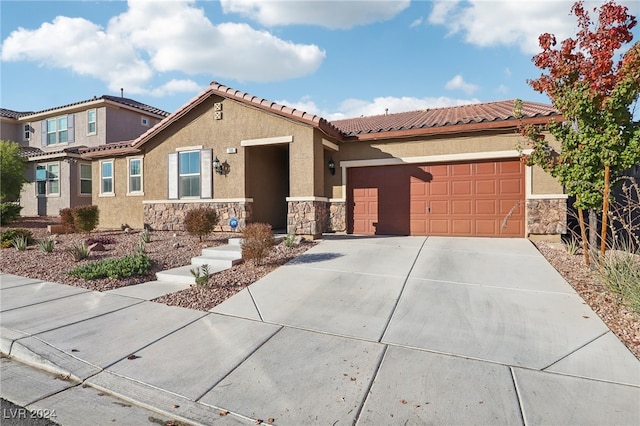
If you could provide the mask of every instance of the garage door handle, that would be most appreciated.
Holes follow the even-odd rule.
[[[430,206],[427,206],[426,208],[426,212],[429,213],[430,213]]]

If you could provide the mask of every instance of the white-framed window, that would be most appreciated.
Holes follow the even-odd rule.
[[[143,116],[142,118],[141,116],[141,125],[146,126],[144,127],[149,127],[149,120],[148,118]]]
[[[74,127],[73,129],[74,117],[72,114],[46,119],[42,121],[42,145],[45,146],[53,145],[57,144],[70,143],[74,141]]]
[[[36,195],[45,196],[60,196],[60,162],[53,162],[55,163],[36,164]]]
[[[29,141],[31,137],[31,127],[30,123],[26,123],[23,127],[23,140],[25,141]]]
[[[179,194],[180,198],[187,197],[200,197],[200,151],[186,151],[184,152],[179,152],[178,160],[179,166]]]
[[[143,195],[143,162],[141,157],[134,157],[128,159],[128,194],[133,195]]]
[[[87,110],[87,134],[90,135],[95,135],[97,132],[97,120],[96,109],[89,109],[91,110]]]
[[[192,149],[178,149],[174,152],[168,155],[168,199],[193,198],[209,199],[213,197],[212,154],[212,149]]]
[[[100,195],[115,195],[114,184],[114,160],[104,160],[100,162]]]
[[[91,164],[87,163],[79,163],[79,195],[92,195],[92,168]]]

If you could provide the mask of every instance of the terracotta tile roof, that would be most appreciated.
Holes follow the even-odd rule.
[[[85,147],[83,146],[61,149],[62,150],[46,151],[35,147],[29,146],[22,146],[21,149],[20,156],[24,158],[31,159],[42,157],[62,157],[66,156],[70,154],[76,154],[73,156],[78,156]]]
[[[385,115],[371,116],[332,121],[332,123],[347,137],[356,137],[364,134],[398,132],[421,129],[431,129],[464,125],[476,125],[481,128],[483,123],[497,123],[513,126],[517,124],[514,114],[514,100],[503,101],[412,111]],[[525,119],[541,117],[548,118],[558,116],[558,112],[550,105],[531,102],[523,102],[522,111]],[[498,126],[484,126],[489,128]],[[508,121],[512,123],[503,123]]]
[[[27,115],[33,114],[33,112],[20,112],[7,109],[3,108],[0,108],[0,117],[10,118],[17,119]]]
[[[160,109],[147,105],[132,99],[122,97],[103,95],[103,96],[85,100],[65,105],[34,112],[24,113],[21,117],[46,113],[77,106],[102,100],[121,104],[158,116],[165,117],[169,115],[169,113]]]
[[[118,154],[139,152],[139,150],[132,148],[134,141],[131,140],[127,141],[115,142],[92,147],[84,147],[80,149],[79,153],[83,155],[89,157],[104,157]]]
[[[279,115],[287,117],[300,122],[304,122],[319,128],[329,135],[336,137],[342,136],[341,132],[335,125],[323,118],[317,115],[283,105],[230,88],[214,81],[211,85],[212,90],[221,96],[239,101],[243,103],[257,107]]]

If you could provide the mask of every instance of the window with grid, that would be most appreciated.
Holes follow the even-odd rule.
[[[60,179],[59,175],[60,169],[60,164],[56,162],[57,163],[39,164],[36,167],[36,195],[60,195]]]
[[[87,134],[89,135],[93,135],[97,133],[97,124],[96,111],[95,109],[91,109],[87,111]]]
[[[80,195],[91,195],[92,191],[92,168],[91,164],[87,164],[81,163],[79,166],[80,191]]]
[[[181,197],[196,197],[200,196],[200,151],[179,152],[179,191]]]
[[[128,158],[129,168],[129,182],[128,193],[133,194],[142,193],[142,158]]]
[[[102,161],[100,164],[101,174],[100,178],[101,178],[100,194],[105,195],[110,195],[114,194],[114,172],[113,168],[114,164],[113,160],[106,161]]]

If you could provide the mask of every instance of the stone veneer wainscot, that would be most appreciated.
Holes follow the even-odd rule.
[[[214,209],[218,212],[219,218],[219,225],[215,231],[231,232],[232,230],[229,224],[229,220],[234,217],[238,220],[238,229],[243,229],[247,223],[251,223],[252,211],[252,201],[219,201],[197,200],[192,202],[178,201],[145,201],[143,204],[145,226],[149,227],[153,230],[184,231],[184,219],[187,211],[191,209],[202,207],[209,207]]]
[[[567,198],[558,198],[556,199],[531,199],[526,201],[527,213],[527,232],[529,235],[534,234],[540,235],[551,234],[563,234],[567,232]]]

